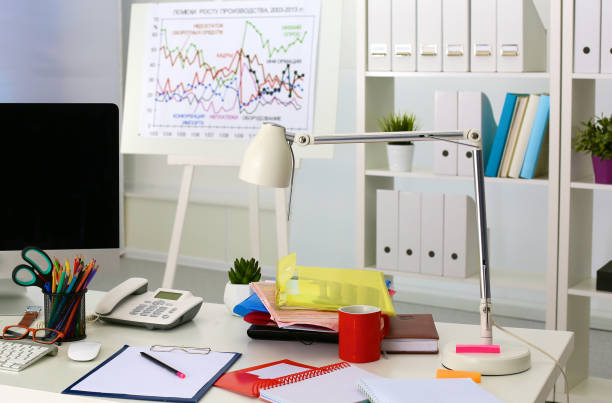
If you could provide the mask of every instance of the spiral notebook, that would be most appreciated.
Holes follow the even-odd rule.
[[[338,363],[272,380],[268,384],[264,383],[260,384],[260,399],[274,403],[300,403],[323,402],[348,403],[361,402],[367,398],[358,388],[358,384],[361,379],[369,379],[380,378],[378,376],[344,362]]]

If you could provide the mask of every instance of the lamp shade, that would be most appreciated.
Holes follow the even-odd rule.
[[[261,127],[256,136],[250,142],[244,154],[239,173],[239,178],[247,182],[258,185],[280,188],[288,187],[292,168],[292,159],[290,149],[285,137],[285,127],[271,123],[264,123]]]

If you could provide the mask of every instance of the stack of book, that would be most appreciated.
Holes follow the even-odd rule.
[[[540,177],[547,175],[548,156],[547,147],[547,137],[550,105],[549,94],[521,94],[507,93],[498,127],[485,171],[485,176],[494,177],[531,179],[535,176]]]

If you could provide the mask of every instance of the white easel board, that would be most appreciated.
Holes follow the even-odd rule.
[[[151,58],[156,52],[159,60],[164,58],[178,64],[199,58],[198,63],[205,68],[199,74],[216,71],[217,68],[207,63],[206,44],[193,38],[192,33],[217,30],[224,32],[223,27],[233,28],[237,18],[244,27],[244,35],[249,32],[263,42],[263,54],[259,56],[272,66],[283,63],[302,67],[308,65],[304,61],[285,59],[277,56],[280,51],[292,43],[296,46],[306,41],[307,31],[317,25],[312,22],[320,6],[318,34],[318,49],[311,49],[316,63],[314,90],[309,106],[313,118],[311,126],[313,133],[331,133],[335,131],[338,83],[342,4],[340,0],[315,1],[311,0],[259,1],[246,0],[237,2],[211,1],[132,5],[121,148],[122,153],[135,154],[158,154],[175,156],[198,157],[199,165],[238,166],[249,139],[268,115],[264,104],[255,114],[249,110],[250,130],[233,127],[223,131],[189,129],[185,130],[159,127],[155,136],[142,132],[141,113],[147,113],[147,95],[158,96],[158,101],[171,102],[178,89],[188,91],[196,89],[187,86],[199,86],[201,96],[205,96],[202,87],[211,83],[200,79],[188,83],[177,71],[176,78],[169,86],[163,77],[154,75],[163,65]],[[298,158],[332,158],[333,145],[294,149]],[[235,55],[240,53],[239,46],[228,44],[227,52]],[[175,43],[179,37],[189,42],[190,53],[180,44]],[[154,33],[161,45],[154,51],[150,45]],[[235,109],[236,120],[245,121],[243,112]],[[169,31],[176,33],[172,45],[166,38]],[[267,26],[276,29],[275,34],[266,37]],[[160,89],[155,95],[145,85]],[[288,78],[301,73],[294,69]],[[181,100],[189,101],[184,91]],[[281,22],[270,25],[271,18]],[[221,134],[232,140],[218,139]],[[188,33],[181,36],[182,26]],[[217,106],[224,107],[219,97]],[[251,55],[248,61],[257,60]],[[275,75],[282,76],[282,70]],[[177,57],[181,50],[182,58]]]

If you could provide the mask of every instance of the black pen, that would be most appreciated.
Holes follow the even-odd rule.
[[[187,376],[183,373],[179,371],[164,363],[150,355],[144,352],[140,352],[141,355],[145,358],[162,367],[170,371],[175,374],[180,378],[182,379],[186,377]]]

